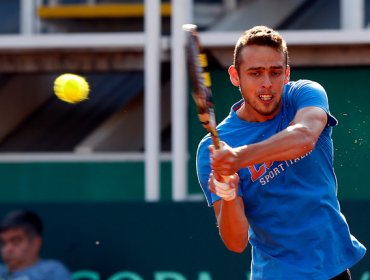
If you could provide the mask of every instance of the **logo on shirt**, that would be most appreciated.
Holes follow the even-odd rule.
[[[248,167],[248,169],[251,175],[251,180],[254,182],[259,181],[262,186],[267,184],[272,180],[280,175],[285,172],[286,169],[300,161],[302,159],[308,156],[312,151],[310,151],[304,155],[296,158],[294,159],[288,160],[281,162],[277,165],[276,165],[272,168],[274,162],[267,162],[263,163],[260,165],[253,165]]]

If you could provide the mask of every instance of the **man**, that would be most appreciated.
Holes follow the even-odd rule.
[[[366,249],[350,233],[346,222],[340,211],[336,193],[336,180],[333,168],[333,148],[331,136],[333,126],[338,123],[330,113],[325,90],[317,83],[306,80],[290,82],[290,70],[286,43],[279,33],[267,27],[257,26],[245,32],[236,43],[234,54],[234,64],[229,67],[230,82],[240,90],[243,99],[232,106],[230,113],[218,127],[220,138],[224,141],[222,149],[215,151],[208,134],[199,144],[197,156],[197,170],[199,181],[209,204],[214,206],[220,234],[227,248],[236,252],[243,252],[249,242],[252,247],[251,279],[275,279],[350,279],[349,269],[364,256]]]
[[[63,264],[54,260],[44,260],[40,258],[40,252],[42,244],[42,231],[43,227],[41,219],[35,213],[28,211],[15,211],[8,214],[2,222],[0,230],[1,254],[5,265],[0,265],[0,280],[71,280],[70,274]]]

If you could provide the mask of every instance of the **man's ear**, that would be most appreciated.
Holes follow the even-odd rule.
[[[285,79],[284,83],[287,84],[290,80],[290,67],[291,66],[287,65],[285,73]]]
[[[238,72],[234,65],[231,65],[228,69],[228,71],[230,78],[231,83],[235,86],[238,87],[240,86],[240,84]]]
[[[42,237],[38,235],[37,235],[33,237],[32,242],[36,251],[39,252],[41,250],[42,244]]]

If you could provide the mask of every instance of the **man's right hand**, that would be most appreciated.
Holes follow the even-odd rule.
[[[239,158],[237,153],[237,149],[233,149],[224,142],[220,142],[221,148],[216,150],[214,146],[212,145],[209,146],[210,155],[211,163],[211,168],[219,174],[223,176],[229,176],[234,174],[240,169],[240,165]]]

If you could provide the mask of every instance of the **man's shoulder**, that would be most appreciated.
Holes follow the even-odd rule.
[[[35,265],[30,269],[30,273],[32,274],[39,275],[50,275],[52,276],[56,279],[70,279],[70,273],[66,266],[61,262],[57,260],[51,259],[42,259]]]
[[[67,269],[63,263],[57,260],[51,259],[43,259],[38,262],[38,266],[47,269],[52,269],[67,270]]]
[[[317,82],[310,80],[298,80],[296,81],[292,81],[287,84],[284,91],[284,96],[283,98],[284,102],[289,104],[292,103],[294,104],[298,102],[306,101],[312,99],[326,100],[327,96],[326,92],[322,85]]]
[[[46,276],[46,279],[60,280],[67,280],[71,279],[70,273],[66,267],[60,261],[49,259],[51,260],[40,260],[35,264],[27,268],[18,271],[13,274],[14,279],[45,279]],[[4,264],[0,264],[0,277],[4,276],[5,273],[9,272]]]
[[[0,263],[0,277],[3,273],[7,272],[7,270],[6,266],[2,263]]]
[[[318,89],[322,90],[323,88],[321,84],[315,81],[306,79],[298,79],[300,80],[292,81],[291,81],[286,84],[286,88],[288,91],[303,89]]]

